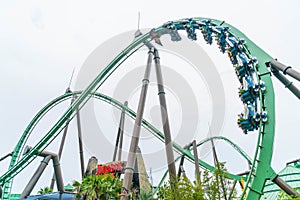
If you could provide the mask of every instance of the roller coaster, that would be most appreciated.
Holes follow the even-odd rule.
[[[252,131],[256,131],[257,137],[254,155],[249,156],[238,146],[227,138],[221,136],[208,138],[199,142],[196,146],[200,146],[205,143],[220,140],[227,142],[244,158],[249,165],[249,172],[242,174],[237,174],[225,172],[227,178],[240,182],[244,180],[243,190],[240,195],[240,199],[258,200],[263,194],[266,181],[271,180],[289,195],[300,196],[297,192],[281,179],[273,169],[271,165],[274,141],[275,123],[274,90],[271,77],[272,73],[281,82],[300,100],[300,91],[283,75],[288,75],[300,82],[300,73],[274,59],[235,27],[223,21],[206,18],[187,18],[179,20],[167,22],[161,26],[153,29],[145,34],[137,33],[133,42],[118,54],[90,84],[84,91],[73,91],[69,90],[63,95],[56,98],[50,102],[39,111],[26,128],[10,156],[11,160],[8,170],[0,176],[0,184],[2,188],[2,200],[13,199],[11,192],[14,178],[34,160],[38,158],[54,140],[57,136],[65,131],[69,124],[84,106],[89,99],[93,98],[109,104],[122,111],[135,121],[134,133],[138,138],[141,125],[158,139],[166,144],[166,151],[168,160],[168,170],[162,178],[158,186],[162,184],[169,172],[170,176],[175,173],[172,164],[181,159],[186,159],[212,172],[217,171],[216,166],[211,165],[204,161],[195,157],[195,153],[192,153],[193,147],[192,143],[184,148],[172,140],[168,128],[164,126],[163,133],[143,118],[143,112],[151,63],[154,55],[158,79],[159,95],[161,105],[166,108],[158,52],[153,42],[161,45],[160,40],[161,35],[169,35],[172,41],[180,43],[181,38],[180,31],[186,32],[187,36],[190,40],[197,41],[200,32],[206,43],[211,45],[215,40],[222,54],[227,54],[235,71],[240,85],[238,94],[245,109],[238,116],[237,123],[245,135]],[[143,47],[148,47],[149,54],[138,111],[136,113],[126,105],[107,95],[97,92],[108,78],[133,54]],[[37,124],[49,111],[59,104],[72,98],[72,102],[61,117],[55,122],[50,130],[33,146],[25,151],[26,142]],[[130,176],[134,161],[129,153],[125,174],[124,188],[128,189],[126,182],[131,182]],[[138,144],[138,140],[131,143],[133,155]],[[173,151],[178,152],[181,156],[175,159],[173,157]],[[167,143],[171,143],[171,150],[167,148]],[[43,154],[45,159],[50,157]],[[63,191],[61,185],[59,189]],[[167,116],[168,112],[163,114]]]

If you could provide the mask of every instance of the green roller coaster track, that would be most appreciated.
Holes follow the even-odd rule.
[[[25,145],[27,140],[31,134],[37,123],[53,108],[57,105],[75,96],[81,95],[82,91],[75,92],[69,92],[63,95],[56,98],[50,102],[40,110],[36,116],[31,121],[21,137],[18,143],[17,147],[14,151],[13,158],[16,158],[11,161],[11,165],[19,159],[22,155],[22,150]],[[135,119],[137,114],[132,110],[120,102],[106,95],[98,93],[95,93],[90,96],[96,99],[103,101],[121,110],[125,109],[125,112],[130,118]],[[160,131],[150,124],[147,120],[143,119],[142,122],[142,126],[146,129],[156,137],[163,142],[164,140],[164,135]],[[179,145],[173,141],[173,146],[176,151],[191,161],[194,161],[194,157],[189,150],[183,148]],[[241,149],[236,145],[229,140],[225,138],[220,136],[215,139],[221,139],[226,141],[236,148],[239,153],[249,162],[251,160],[247,154]],[[211,171],[217,170],[212,166],[201,160],[199,160],[199,165]],[[245,177],[227,173],[227,177],[236,180],[240,180]],[[14,177],[12,175],[11,179]],[[16,176],[17,174],[13,175]]]
[[[212,140],[220,140],[224,141],[234,148],[239,154],[247,160],[247,162],[252,164],[253,161],[252,160],[246,152],[245,152],[236,144],[227,138],[222,136],[213,136],[215,137],[211,137],[201,140],[197,145],[198,148],[200,146],[207,142],[211,141]]]
[[[257,66],[254,68],[257,80],[260,80],[264,82],[266,88],[265,92],[259,91],[259,111],[266,111],[268,114],[268,118],[267,122],[259,121],[259,128],[257,138],[257,143],[255,153],[253,157],[253,162],[241,199],[243,199],[246,195],[246,199],[259,199],[263,192],[263,190],[266,180],[273,179],[275,178],[276,174],[270,165],[272,159],[274,135],[275,119],[274,98],[274,94],[272,82],[269,70],[268,69],[266,63],[274,59],[261,49],[241,32],[239,30],[223,21],[205,18],[191,18],[190,20],[195,23],[204,20],[210,20],[211,25],[216,26],[229,27],[228,33],[237,39],[242,38],[247,42],[243,46],[243,47],[249,55],[257,58],[258,62]],[[105,81],[127,58],[148,41],[151,40],[150,32],[138,37],[126,48],[109,63],[104,69],[89,85],[66,111],[62,116],[44,136],[31,150],[29,153],[22,157],[17,161],[18,155],[22,147],[21,139],[15,148],[9,170],[0,177],[0,183],[1,185],[5,184],[2,199],[9,199],[10,180],[26,167],[29,163],[33,161],[37,152],[46,148],[59,134],[63,129],[67,120],[74,117],[78,109],[81,109],[90,98],[101,86]],[[174,148],[180,152],[192,157],[190,153],[174,143]],[[158,34],[166,34],[166,28],[162,26],[153,30]],[[216,170],[211,166],[202,161],[199,161],[199,164],[211,170]],[[180,27],[185,20],[184,18],[183,20],[173,21],[173,25]],[[239,179],[240,177],[228,174],[232,178]],[[22,137],[27,134],[28,130],[26,129]],[[38,115],[42,115],[44,113],[39,111]],[[150,128],[151,124],[145,122]],[[37,122],[32,121],[34,126]],[[35,119],[40,118],[37,115]],[[161,132],[159,137],[162,137]]]
[[[224,141],[234,148],[242,157],[246,159],[249,164],[252,165],[252,159],[236,144],[227,138],[222,136],[213,136],[215,137],[211,137],[204,139],[197,143],[197,147],[198,147],[206,143],[207,142],[214,140],[220,140]],[[168,173],[168,169],[164,174],[161,180],[155,189],[154,188],[153,194],[156,194],[161,185],[163,184],[167,176]],[[176,162],[183,156],[181,155],[176,158],[175,161]],[[192,150],[190,146],[188,150],[191,152]],[[195,159],[191,160],[194,161],[194,160]]]

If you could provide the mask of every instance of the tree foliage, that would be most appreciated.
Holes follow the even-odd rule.
[[[176,199],[185,200],[218,200],[225,199],[225,194],[228,199],[236,199],[236,189],[232,190],[232,181],[225,177],[225,170],[224,163],[219,163],[216,170],[213,174],[207,170],[202,171],[202,172],[195,181],[191,181],[185,177],[181,177],[171,185],[169,181],[159,188],[157,195],[155,199],[151,193],[143,193],[142,190],[137,199],[133,192],[129,199],[136,200],[148,200],[152,199],[163,200],[172,200]],[[99,200],[120,199],[122,183],[120,179],[107,175],[100,175],[96,176],[88,176],[83,179],[81,184],[75,180],[73,186],[77,192],[76,199]]]
[[[282,190],[280,190],[278,194],[278,195],[277,199],[280,200],[297,200],[295,199],[299,200],[300,198],[298,197],[293,197],[287,194]],[[299,189],[295,189],[298,193],[299,193]]]
[[[40,188],[40,191],[39,189],[38,194],[42,194],[41,195],[53,192],[53,190],[52,189],[48,187],[43,187],[45,188]]]
[[[232,190],[232,181],[225,177],[225,170],[224,163],[219,163],[217,169],[214,173],[209,172],[208,170],[204,170],[196,181],[192,182],[186,177],[182,177],[176,182],[174,190],[170,185],[170,183],[166,183],[159,189],[158,194],[158,200],[172,200],[176,199],[185,200],[212,200],[210,199],[218,200],[225,199],[225,194],[228,199],[232,199],[236,197],[236,189]]]
[[[99,175],[97,176],[88,176],[84,178],[83,179],[81,184],[78,183],[80,182],[74,182],[73,186],[77,189],[78,193],[77,191],[76,197],[77,199],[81,199],[82,198],[88,200],[108,200],[113,198],[117,199],[121,198],[119,196],[121,192],[122,182],[117,178],[107,175]]]

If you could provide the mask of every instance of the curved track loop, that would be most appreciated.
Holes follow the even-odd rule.
[[[236,144],[227,138],[222,136],[216,136],[214,137],[210,137],[202,140],[197,144],[197,148],[198,147],[212,140],[221,140],[227,143],[235,149],[240,155],[246,159],[249,164],[253,164],[251,163],[253,162],[249,155],[245,152]]]
[[[54,99],[38,112],[38,113],[32,120],[24,132],[21,138],[18,143],[17,147],[14,152],[16,158],[20,158],[22,155],[22,150],[24,147],[26,142],[33,130],[37,123],[54,107],[60,103],[69,99],[82,93],[81,91],[77,91],[79,92],[67,93]],[[106,95],[98,93],[94,93],[92,96],[93,98],[98,99],[112,105],[120,110],[124,109],[127,115],[133,119],[137,116],[135,112],[118,101]],[[142,126],[145,128],[156,137],[160,140],[164,142],[164,135],[157,129],[147,121],[144,118],[142,121]],[[186,156],[193,161],[193,155],[188,151],[184,149],[179,145],[174,142],[173,145],[174,149],[179,153]],[[199,163],[201,166],[213,172],[215,169],[214,167],[200,160]],[[233,174],[228,174],[228,178],[229,177],[233,179],[239,180],[242,178]],[[17,159],[13,159],[10,164],[12,165]]]
[[[227,138],[222,136],[216,136],[212,137],[206,138],[197,143],[197,147],[198,147],[212,140],[221,140],[227,143],[235,149],[242,157],[246,159],[249,165],[251,166],[253,162],[249,155],[245,152],[236,144]],[[168,170],[167,169],[163,176],[161,180],[155,189],[154,188],[153,194],[157,194],[156,193],[161,185],[163,184],[167,176],[168,172]],[[176,158],[175,161],[176,162],[183,156],[181,155]],[[193,149],[190,147],[187,149],[191,152]],[[191,160],[193,164],[194,159],[192,160],[189,159],[190,162]],[[248,177],[246,176],[245,177],[244,175],[243,180]]]
[[[266,180],[275,178],[276,174],[270,165],[272,156],[273,148],[275,119],[274,100],[274,93],[270,73],[265,63],[274,59],[256,45],[241,32],[239,30],[223,21],[205,18],[190,18],[169,22],[151,31],[157,35],[170,34],[173,41],[179,41],[177,30],[185,30],[192,41],[197,39],[196,29],[200,29],[208,45],[212,43],[213,38],[215,38],[222,52],[228,52],[229,57],[237,72],[241,84],[240,95],[246,109],[249,108],[249,112],[245,113],[239,118],[239,124],[245,132],[258,129],[258,133],[256,150],[253,159],[253,164],[248,177],[245,189],[242,196],[252,200],[259,199],[263,191]],[[152,39],[150,32],[136,38],[133,42],[118,55],[111,62],[90,84],[66,111],[43,138],[34,146],[30,152],[20,159],[17,163],[11,164],[10,168],[5,174],[0,177],[0,183],[8,182],[13,177],[25,168],[35,157],[36,152],[45,149],[57,136],[62,131],[67,120],[75,116],[76,110],[81,108],[113,72],[133,53],[147,42]],[[245,96],[249,91],[249,87],[257,86],[257,90],[254,97]],[[8,187],[4,187],[3,196],[3,200],[8,198]],[[15,150],[21,147],[19,143]],[[12,159],[17,159],[15,153]],[[253,117],[257,117],[255,122]],[[250,77],[251,81],[247,82]],[[258,60],[258,64],[254,63]],[[254,123],[247,123],[250,121]]]

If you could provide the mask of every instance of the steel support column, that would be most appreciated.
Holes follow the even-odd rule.
[[[271,60],[273,61],[270,61],[271,66],[283,72],[283,74],[287,74],[292,77],[299,81],[300,81],[300,73],[293,69],[291,68],[293,67],[287,66],[275,60]]]
[[[139,101],[137,113],[136,117],[130,146],[125,173],[122,189],[122,195],[121,199],[123,200],[127,200],[130,192],[132,179],[133,176],[136,157],[136,153],[139,141],[140,135],[142,118],[143,116],[146,99],[147,92],[149,83],[149,78],[151,70],[151,68],[153,53],[151,49],[150,49],[148,53],[148,59],[146,68],[144,76],[142,88]]]
[[[200,171],[198,159],[198,154],[196,140],[193,140],[192,144],[193,146],[194,161],[195,165],[195,177],[197,181],[200,181]]]
[[[124,129],[125,113],[125,109],[122,109],[122,113],[121,114],[119,126],[117,135],[115,147],[113,157],[113,161],[116,161],[117,154],[118,152],[118,161],[122,160],[121,159],[122,152],[123,138]],[[126,100],[124,103],[124,106],[127,106],[128,104],[128,103]]]
[[[214,162],[215,166],[218,170],[219,172],[217,173],[220,173],[220,163],[219,163],[215,147],[213,140],[211,140],[213,153]],[[222,175],[218,174],[216,176],[218,180],[218,176],[220,179],[221,185],[224,197],[222,197],[226,200],[227,200],[227,197],[224,183]]]
[[[48,164],[51,159],[51,157],[53,156],[49,155],[45,157],[44,158],[41,162],[41,163],[30,180],[23,191],[20,197],[20,199],[26,198],[32,191],[38,181]]]
[[[161,69],[159,54],[156,48],[154,51],[154,57],[155,65],[157,80],[158,88],[158,92],[160,104],[163,127],[165,139],[165,145],[167,158],[169,174],[172,183],[172,179],[176,180],[176,169],[174,159],[174,155],[173,151],[172,140],[170,130],[168,114],[167,109],[165,94]]]
[[[61,142],[58,153],[59,160],[60,160],[62,156],[62,152],[64,147],[66,137],[68,130],[69,124],[71,120],[69,118],[66,123],[66,126],[65,126],[61,141]],[[53,190],[55,182],[55,174],[53,174],[50,185],[50,189]],[[74,96],[71,100],[71,104],[69,105],[72,105],[75,99]],[[73,91],[67,90],[67,92],[71,92]]]
[[[288,89],[299,99],[300,99],[300,92],[298,88],[290,81],[283,75],[281,74],[277,68],[271,66],[271,71],[276,78]]]
[[[278,176],[272,181],[276,184],[284,191],[289,195],[293,197],[298,197],[299,199],[300,195],[298,192],[297,192],[289,185]]]
[[[84,163],[83,146],[82,137],[82,131],[81,126],[80,113],[78,109],[76,115],[77,121],[78,137],[79,150],[80,160],[81,171],[82,177],[83,179],[85,170]]]

